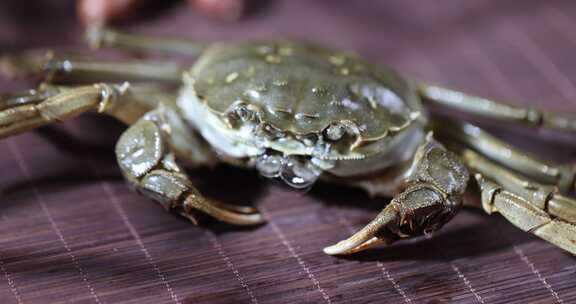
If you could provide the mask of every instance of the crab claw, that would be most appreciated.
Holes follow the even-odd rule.
[[[339,242],[337,244],[324,248],[324,253],[331,255],[345,255],[359,252],[379,244],[384,244],[388,245],[395,241],[398,238],[391,234],[383,233],[389,227],[399,226],[398,225],[400,217],[397,204],[393,203],[388,206],[371,222],[359,231],[347,239]]]
[[[402,238],[409,238],[431,233],[439,229],[455,215],[459,209],[460,201],[455,201],[448,199],[434,186],[424,183],[416,183],[395,197],[389,205],[371,222],[351,237],[335,245],[324,249],[325,253],[331,255],[342,255],[349,254],[364,250],[377,244],[383,243],[388,245]]]
[[[199,211],[219,220],[220,221],[235,225],[247,226],[263,224],[265,221],[264,217],[260,214],[256,208],[245,206],[239,206],[227,204],[214,200],[203,197],[199,197],[195,195],[191,195],[186,198],[183,204],[183,212],[180,213],[195,224],[197,224],[197,220],[193,215],[195,211]]]

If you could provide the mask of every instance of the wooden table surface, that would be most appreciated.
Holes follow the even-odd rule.
[[[228,168],[190,173],[205,192],[224,199],[255,202],[268,218],[268,224],[257,228],[240,230],[216,223],[202,229],[162,210],[158,205],[131,192],[123,181],[113,159],[113,144],[123,127],[109,119],[87,116],[64,123],[61,128],[82,143],[67,142],[65,150],[46,139],[45,131],[24,134],[0,142],[0,303],[408,303],[576,303],[576,258],[535,237],[523,233],[498,216],[490,217],[480,212],[465,211],[432,238],[406,242],[345,258],[325,256],[321,248],[344,238],[367,223],[383,207],[385,200],[372,200],[362,193],[323,184],[306,193],[298,193],[260,178],[254,173]],[[223,40],[289,37],[308,39],[359,53],[378,64],[393,66],[404,74],[487,96],[494,96],[556,110],[576,112],[576,2],[567,0],[513,1],[482,0],[406,1],[303,1],[273,1],[238,24],[215,23],[194,15],[182,5],[175,5],[143,22],[136,22],[122,27],[133,32],[198,39]],[[64,1],[9,1],[0,3],[0,51],[47,46],[60,49],[80,45],[81,29],[73,19],[71,6]],[[530,134],[507,130],[502,135],[520,145],[555,160],[576,162],[576,148],[569,141],[544,134],[540,139]],[[30,87],[30,82],[1,81],[0,88],[4,91]]]

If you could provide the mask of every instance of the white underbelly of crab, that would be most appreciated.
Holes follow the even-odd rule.
[[[266,177],[280,177],[291,186],[297,188],[304,188],[309,186],[319,178],[322,172],[328,172],[334,176],[345,177],[372,174],[405,162],[412,158],[417,148],[424,141],[424,132],[419,124],[415,124],[387,141],[378,142],[373,144],[380,145],[376,154],[363,158],[339,160],[326,160],[315,156],[315,147],[311,147],[294,140],[286,140],[278,142],[258,138],[254,133],[254,126],[244,125],[236,129],[231,128],[225,123],[200,100],[196,96],[195,92],[188,86],[182,90],[177,102],[185,118],[194,129],[198,131],[217,153],[228,158],[245,159],[250,159],[252,164]],[[309,160],[304,163],[292,156],[309,156]],[[283,156],[266,154],[270,150],[281,152]]]
[[[182,111],[185,118],[195,130],[197,130],[202,136],[212,147],[217,152],[233,158],[240,158],[253,157],[262,154],[265,148],[258,146],[252,135],[252,127],[244,126],[237,130],[228,127],[198,99],[193,91],[189,89],[183,89],[177,101],[178,106]]]

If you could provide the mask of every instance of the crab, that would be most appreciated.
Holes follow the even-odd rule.
[[[391,198],[374,220],[347,239],[323,249],[329,255],[351,254],[379,244],[389,245],[396,241],[434,232],[452,219],[465,204],[463,198],[470,180],[477,184],[482,198],[475,205],[490,214],[499,213],[520,229],[533,234],[571,253],[576,255],[576,201],[566,195],[576,187],[576,166],[541,160],[495,137],[466,121],[450,118],[439,119],[428,113],[429,105],[451,108],[475,116],[499,120],[534,128],[544,128],[570,133],[576,131],[576,120],[565,115],[516,106],[405,78],[390,69],[375,66],[355,55],[308,43],[291,41],[221,42],[208,43],[133,35],[99,27],[88,30],[88,41],[94,46],[143,52],[152,51],[194,56],[196,60],[189,70],[176,64],[139,61],[92,61],[29,53],[2,56],[0,64],[1,71],[13,75],[40,75],[44,81],[36,90],[3,95],[0,104],[0,139],[91,111],[112,116],[130,126],[118,140],[115,151],[121,172],[135,190],[196,224],[202,214],[233,225],[257,225],[265,221],[256,208],[225,203],[203,196],[193,185],[176,159],[185,160],[193,166],[209,166],[219,162],[256,170],[265,177],[281,179],[292,188],[307,189],[319,180],[364,189],[373,196]],[[87,78],[105,81],[87,85],[65,86],[57,81],[70,80],[79,81]],[[160,82],[178,86],[179,90],[151,83]]]

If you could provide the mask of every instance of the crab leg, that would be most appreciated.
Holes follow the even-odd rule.
[[[31,90],[24,93],[0,96],[0,139],[17,134],[42,126],[67,119],[88,111],[95,111],[112,116],[128,124],[134,122],[145,113],[154,108],[165,100],[169,99],[167,94],[154,88],[131,86],[127,83],[122,85],[108,84],[97,84],[89,86],[70,87],[42,85],[38,90]]]
[[[479,152],[483,155],[505,167],[513,170],[544,184],[557,186],[562,193],[567,193],[576,187],[576,166],[572,165],[557,165],[541,160],[530,154],[514,147],[500,140],[472,124],[460,122],[450,121],[443,118],[442,123],[433,122],[433,127],[441,137],[445,137],[452,141],[456,141]]]
[[[208,44],[204,42],[192,41],[180,39],[153,37],[143,36],[123,33],[99,26],[92,26],[87,29],[86,36],[89,44],[94,48],[115,48],[133,51],[155,51],[169,53],[174,53],[192,56],[199,56]]]
[[[399,239],[411,237],[433,232],[439,229],[455,215],[461,206],[462,196],[466,188],[469,176],[467,171],[456,155],[448,151],[429,135],[426,142],[418,150],[415,156],[409,176],[404,182],[404,190],[394,198],[388,206],[370,223],[351,237],[332,246],[325,248],[324,252],[331,255],[349,254],[360,251],[380,243],[390,244]]]
[[[488,160],[472,150],[464,149],[461,153],[464,162],[472,171],[480,173],[485,178],[499,185],[504,189],[521,197],[533,206],[546,212],[551,216],[562,220],[571,222],[576,224],[576,200],[564,196],[558,193],[555,187],[539,184],[516,174]],[[483,205],[484,209],[491,214],[489,205]],[[490,203],[483,200],[483,204]]]
[[[199,193],[181,168],[175,162],[173,149],[169,144],[171,136],[171,126],[166,122],[168,118],[164,115],[164,111],[160,108],[147,114],[127,130],[121,137],[116,146],[116,153],[120,167],[124,175],[138,191],[162,204],[166,209],[175,211],[196,224],[198,213],[203,213],[211,216],[221,221],[236,225],[253,225],[263,223],[263,218],[254,208],[229,205],[206,198]]]
[[[549,200],[543,209],[534,204],[529,198],[507,190],[506,187],[497,184],[483,177],[482,174],[477,174],[476,178],[482,190],[482,203],[485,211],[490,214],[496,212],[500,213],[509,221],[522,230],[533,234],[573,254],[576,254],[576,218],[574,217],[576,208],[576,201],[566,198],[555,197]],[[539,189],[534,189],[534,191],[539,191]]]
[[[62,58],[55,56],[53,52],[47,51],[43,53],[35,52],[26,52],[22,54],[6,55],[0,56],[0,74],[6,75],[13,78],[24,78],[37,77],[49,82],[56,81],[71,81],[78,82],[82,81],[86,82],[95,81],[119,81],[138,80],[157,81],[176,84],[180,83],[183,70],[180,66],[172,62],[166,62],[160,63],[137,61],[108,61],[73,58]]]
[[[31,91],[31,96],[22,97],[29,99],[19,106],[18,96],[8,97],[0,103],[7,105],[17,105],[15,106],[6,108],[0,112],[0,138],[11,136],[22,132],[54,122],[60,121],[90,110],[96,110],[100,112],[105,112],[109,104],[114,102],[116,98],[125,92],[126,87],[102,84],[80,87],[62,93],[52,90],[44,90],[40,92]],[[46,98],[39,102],[35,98],[42,100],[42,96]]]
[[[470,171],[477,172],[476,179],[481,187],[482,197],[482,207],[489,214],[499,212],[512,223],[523,230],[534,234],[576,255],[576,200],[559,194],[557,185],[562,186],[561,182],[545,184],[551,180],[544,178],[542,174],[538,175],[531,169],[549,166],[548,171],[558,173],[548,177],[561,177],[562,167],[556,167],[549,165],[503,143],[473,125],[462,124],[459,129],[455,124],[439,129],[450,138],[459,141],[454,147]],[[507,167],[526,175],[533,175],[544,184],[532,180],[511,171]],[[498,156],[498,151],[502,151],[504,155],[509,155],[510,161],[505,163]],[[574,176],[572,172],[566,179],[572,183]],[[486,157],[494,158],[503,163],[497,164]],[[461,128],[468,127],[472,132],[465,132]]]
[[[518,123],[533,127],[550,129],[569,132],[576,132],[576,115],[571,117],[562,115],[557,113],[542,111],[532,108],[527,108],[509,105],[506,103],[469,95],[462,92],[456,91],[441,87],[418,82],[418,90],[423,99],[433,103],[452,108],[479,116]]]

